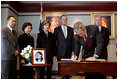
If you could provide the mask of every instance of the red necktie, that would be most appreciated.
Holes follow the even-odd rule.
[[[90,46],[91,48],[91,44],[89,42],[88,37],[85,36],[86,42],[89,48]]]

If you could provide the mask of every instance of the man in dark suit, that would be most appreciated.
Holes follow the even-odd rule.
[[[1,54],[1,61],[2,59],[1,63],[1,67],[2,79],[11,79],[16,78],[16,66],[17,56],[19,53],[19,51],[17,49],[17,34],[16,33],[13,29],[15,26],[16,25],[16,21],[15,17],[11,16],[10,15],[7,19],[7,27],[4,27],[1,32],[1,44],[2,42],[1,51],[2,51]]]
[[[74,49],[74,45],[73,38],[74,35],[73,30],[71,27],[67,26],[67,16],[66,15],[62,15],[60,19],[61,19],[61,26],[57,27],[56,29],[55,27],[54,33],[56,41],[57,53],[57,58],[59,62],[61,59],[62,58],[71,58],[71,57],[74,53],[73,54]]]
[[[74,30],[76,34],[74,37],[75,45],[75,53],[78,57],[79,55],[81,45],[82,47],[83,45],[82,54],[82,58],[85,59],[95,59],[100,57],[100,54],[103,47],[103,39],[101,35],[98,30],[97,26],[94,25],[84,26],[84,24],[80,22],[76,22],[74,25]],[[95,50],[96,47],[96,52]]]
[[[101,33],[104,40],[104,45],[101,53],[100,58],[103,59],[107,60],[108,56],[107,55],[107,48],[109,41],[109,32],[108,28],[104,27],[101,25],[102,19],[102,17],[98,14],[94,16],[96,17],[94,19],[95,25],[97,25],[99,29],[100,34]]]
[[[75,55],[79,56],[79,54],[81,46],[83,46],[82,53],[82,59],[87,60],[95,59],[100,58],[101,58],[101,51],[103,47],[103,39],[101,34],[100,34],[97,26],[93,25],[83,26],[85,25],[81,22],[76,22],[74,25],[74,30],[76,34],[74,37],[75,45]],[[93,73],[85,73],[85,78],[90,79],[95,79],[93,78],[97,79],[102,78],[102,79],[106,77],[105,76],[97,72]]]

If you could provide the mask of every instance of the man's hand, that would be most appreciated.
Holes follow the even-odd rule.
[[[14,54],[15,54],[16,57],[19,53],[19,51],[17,49]]]
[[[74,54],[74,51],[73,50],[71,56],[75,55]]]
[[[71,59],[73,59],[73,61],[76,61],[77,57],[78,56],[74,55],[74,51],[72,51]]]
[[[76,61],[77,57],[78,56],[73,55],[72,57],[71,55],[71,59],[73,59],[73,61]]]
[[[85,60],[94,60],[98,58],[94,56],[93,57],[89,57]]]

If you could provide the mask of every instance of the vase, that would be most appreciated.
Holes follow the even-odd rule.
[[[25,59],[29,62],[25,65],[32,65],[31,60],[31,58],[29,58]]]
[[[29,62],[25,65],[32,65],[31,60],[31,58],[27,58],[25,59]]]
[[[31,65],[33,64],[29,61],[26,65]]]

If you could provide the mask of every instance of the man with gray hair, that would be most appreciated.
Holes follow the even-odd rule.
[[[74,25],[74,32],[77,34],[74,36],[75,42],[75,53],[78,57],[80,50],[81,46],[83,46],[82,53],[82,58],[85,59],[94,59],[99,58],[103,45],[103,40],[101,34],[100,35],[97,27],[98,26],[93,25],[83,26],[85,25],[81,22],[76,22]],[[96,47],[96,52],[95,50]]]
[[[103,40],[102,36],[99,32],[98,27],[94,25],[90,25],[86,26],[81,22],[76,22],[74,25],[74,32],[76,33],[74,37],[75,46],[75,50],[74,51],[76,56],[79,56],[81,46],[83,46],[82,53],[82,59],[84,60],[88,60],[100,58],[102,47],[103,49]],[[103,79],[105,78],[104,75],[101,74],[97,72],[93,73],[87,73],[86,71],[85,76],[85,78],[88,79]]]
[[[104,27],[101,25],[102,21],[102,19],[101,15],[97,14],[96,14],[94,18],[94,22],[96,23],[94,23],[97,27],[98,25],[99,32],[101,33],[104,40],[104,48],[103,46],[102,51],[100,57],[101,58],[107,60],[107,48],[109,41],[109,32],[108,28]]]

